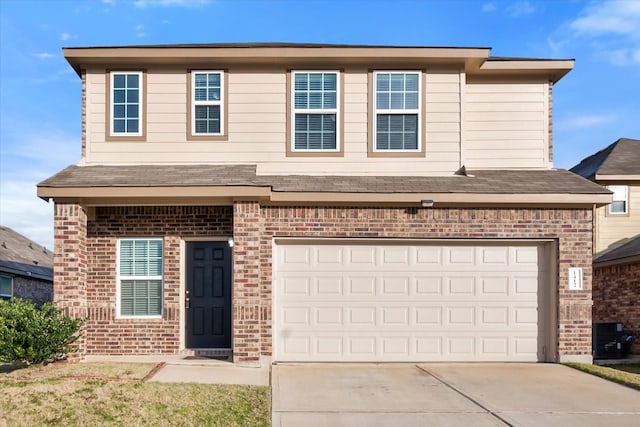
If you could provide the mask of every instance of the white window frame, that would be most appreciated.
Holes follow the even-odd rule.
[[[610,215],[629,215],[629,190],[627,185],[611,185],[606,188],[614,193],[612,203],[607,206],[609,216]],[[613,203],[617,201],[623,201],[625,208],[623,212],[616,212],[612,211]],[[616,198],[616,194],[620,194],[621,193],[625,194],[622,198]]]
[[[144,87],[143,80],[143,71],[110,71],[110,106],[109,104],[110,112],[110,136],[143,136],[143,125],[142,121],[144,116],[143,112],[144,100],[144,95],[143,91]],[[138,101],[138,132],[115,132],[114,127],[114,122],[115,118],[114,114],[115,100],[115,94],[114,79],[116,75],[138,75],[138,90],[139,94]]]
[[[225,74],[223,70],[191,70],[191,86],[190,90],[191,104],[191,136],[220,136],[225,134],[225,130],[224,126],[225,122],[224,118],[226,113],[224,108],[225,104]],[[195,78],[196,74],[220,74],[220,100],[208,101],[196,101],[195,96],[196,83]],[[220,106],[220,132],[216,133],[196,133],[196,106]]]
[[[14,293],[14,278],[11,276],[4,275],[0,275],[0,277],[7,278],[10,280],[11,288],[11,294],[4,294],[0,293],[0,298],[5,298],[9,299],[13,297]]]
[[[116,274],[117,278],[116,295],[116,318],[121,319],[162,319],[164,308],[164,263],[165,259],[164,250],[164,242],[162,238],[153,238],[139,237],[137,238],[120,238],[117,240],[116,251]],[[153,241],[160,241],[162,245],[162,256],[163,270],[161,276],[121,276],[120,271],[120,246],[122,241],[140,241],[138,240]],[[160,315],[121,315],[121,280],[160,280],[161,292],[160,311]]]
[[[379,153],[418,153],[422,151],[422,89],[422,71],[418,70],[379,70],[373,72],[373,132],[373,151]],[[377,109],[377,78],[378,74],[414,74],[418,76],[418,109]],[[377,118],[379,114],[402,115],[414,114],[417,115],[417,149],[378,149],[377,144]]]
[[[291,133],[291,138],[290,145],[291,152],[304,153],[317,153],[340,152],[341,140],[340,141],[341,129],[340,125],[341,89],[341,74],[339,70],[291,70],[291,77],[290,87],[291,97],[290,101],[291,109],[290,125]],[[295,76],[298,74],[314,74],[312,73],[331,74],[336,74],[336,108],[310,109],[299,109],[295,107]],[[296,114],[335,114],[336,120],[336,147],[332,149],[299,149],[295,147],[295,122]]]

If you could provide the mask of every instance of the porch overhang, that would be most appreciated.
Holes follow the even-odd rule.
[[[229,205],[238,200],[252,200],[271,205],[310,205],[437,207],[490,207],[494,206],[517,207],[584,207],[601,206],[612,202],[612,193],[600,186],[569,172],[561,170],[479,170],[442,176],[344,176],[258,175],[255,165],[115,165],[111,166],[71,166],[39,184],[37,195],[45,200],[53,199],[58,202],[74,202],[88,207],[109,206]]]

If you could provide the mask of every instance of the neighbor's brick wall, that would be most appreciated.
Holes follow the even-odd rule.
[[[89,354],[132,354],[175,353],[179,351],[180,341],[180,281],[181,253],[180,242],[182,238],[228,236],[232,234],[232,207],[112,207],[96,208],[95,219],[88,222],[87,253],[88,264],[87,275],[87,303],[90,320],[86,325],[87,337],[86,347]],[[161,319],[116,319],[116,243],[118,238],[130,238],[134,237],[162,237],[164,241],[164,283],[163,314]]]
[[[635,337],[632,349],[633,354],[640,354],[640,262],[629,264],[594,268],[593,289],[593,322],[623,322],[625,330],[629,331]]]
[[[277,237],[303,237],[380,238],[463,238],[468,239],[495,238],[499,239],[518,238],[546,238],[557,239],[559,247],[559,277],[558,350],[560,355],[591,355],[591,297],[592,209],[489,209],[443,208],[422,209],[410,208],[343,208],[321,207],[280,207],[262,206],[264,231],[261,237],[261,269],[260,284],[264,306],[271,305],[272,255],[272,238]],[[568,267],[582,267],[584,275],[584,291],[568,291]],[[261,348],[263,354],[271,354],[271,309],[265,312],[270,316],[263,326]]]
[[[13,279],[13,295],[16,297],[30,300],[40,306],[46,302],[51,302],[53,299],[53,286],[52,282],[19,276],[15,276]]]

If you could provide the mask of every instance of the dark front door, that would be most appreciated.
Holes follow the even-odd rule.
[[[187,271],[186,300],[185,304],[187,316],[186,329],[186,342],[187,348],[231,348],[231,254],[228,242],[187,242]]]

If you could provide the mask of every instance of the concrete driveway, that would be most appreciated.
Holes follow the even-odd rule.
[[[621,426],[637,426],[640,418],[640,392],[555,364],[279,364],[272,367],[273,427],[308,426],[465,426],[577,426],[584,427],[610,425]]]

